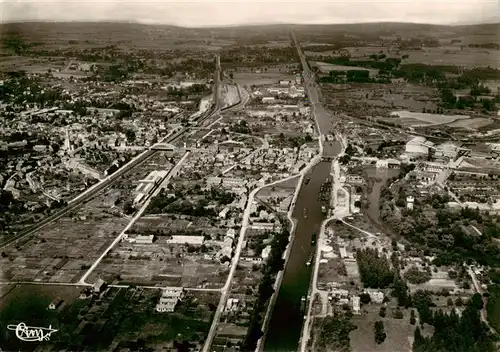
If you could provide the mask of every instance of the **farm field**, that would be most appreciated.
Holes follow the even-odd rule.
[[[387,46],[379,46],[377,47],[350,47],[342,48],[343,52],[349,52],[352,59],[361,59],[366,58],[373,54],[383,53],[390,57],[409,55],[402,63],[407,64],[448,65],[454,65],[466,68],[483,67],[487,67],[500,68],[500,64],[498,60],[498,50],[488,49],[464,48],[462,51],[460,46],[443,46],[434,48],[430,47],[419,50],[397,50]],[[311,58],[327,56],[339,56],[341,51],[326,51],[322,52],[308,51],[306,46],[304,55]]]
[[[42,229],[34,236],[9,247],[4,250],[5,256],[0,257],[0,265],[3,269],[0,277],[2,281],[26,281],[30,280],[44,282],[77,282],[84,273],[112,242],[116,237],[126,226],[130,220],[129,216],[124,214],[124,204],[131,201],[135,196],[137,181],[144,179],[151,171],[164,168],[169,165],[167,153],[160,152],[154,155],[137,167],[132,169],[95,197],[75,210]],[[115,199],[115,193],[120,195]]]
[[[225,283],[229,269],[218,261],[211,258],[216,252],[211,251],[201,255],[192,252],[188,253],[188,248],[191,252],[190,247],[183,245],[168,245],[160,239],[153,244],[144,245],[121,243],[114,248],[89,277],[89,283],[100,277],[108,281],[123,284],[131,284],[153,286],[180,286],[190,288],[221,288]]]
[[[472,118],[470,119],[463,119],[447,124],[448,127],[467,129],[475,130],[479,129],[484,128],[494,123],[494,119],[482,118]]]
[[[351,322],[358,327],[350,333],[351,347],[353,352],[364,352],[368,351],[381,352],[406,352],[411,351],[411,347],[413,342],[414,326],[409,323],[410,315],[409,310],[403,310],[404,314],[403,319],[396,319],[392,318],[390,312],[385,318],[381,318],[378,313],[379,308],[374,306],[370,306],[362,309],[369,309],[368,313],[361,315],[354,315]],[[383,321],[385,330],[387,336],[385,340],[382,344],[377,344],[374,339],[374,324],[378,320]]]
[[[459,120],[469,119],[469,116],[461,115],[445,115],[441,114],[421,113],[406,111],[395,111],[390,114],[393,116],[397,116],[403,120],[408,119],[422,121],[424,122],[424,125],[432,124],[433,125],[440,125],[447,124],[455,122]]]

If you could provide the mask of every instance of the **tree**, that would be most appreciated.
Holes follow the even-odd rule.
[[[482,309],[484,304],[481,296],[479,293],[475,293],[471,298],[469,302],[469,306],[470,305],[475,308],[475,309],[480,310]]]
[[[131,201],[127,201],[123,206],[123,212],[128,215],[129,215],[135,212],[135,210],[134,206]]]
[[[395,308],[397,309],[393,311],[393,318],[398,319],[403,319],[404,315],[402,311],[401,311],[398,306],[398,308]]]
[[[359,295],[361,303],[364,304],[369,304],[371,302],[371,298],[369,294],[365,292]]]
[[[128,142],[131,143],[135,141],[136,135],[134,131],[130,129],[129,129],[125,131],[125,134]]]
[[[384,342],[386,338],[386,335],[383,322],[381,321],[376,321],[374,325],[375,338],[375,342],[378,344],[380,344]]]
[[[415,325],[416,321],[415,312],[412,308],[410,315],[410,323],[411,325]]]
[[[380,308],[379,312],[379,316],[383,318],[386,316],[386,307],[384,306]]]

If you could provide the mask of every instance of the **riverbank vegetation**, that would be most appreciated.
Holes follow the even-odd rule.
[[[274,285],[278,272],[284,269],[284,263],[283,255],[289,242],[290,232],[286,229],[281,232],[275,234],[271,246],[271,250],[265,266],[262,268],[263,276],[258,289],[257,298],[254,304],[250,320],[250,324],[246,335],[241,345],[241,351],[254,351],[258,341],[263,335],[262,327],[268,304],[274,292]]]

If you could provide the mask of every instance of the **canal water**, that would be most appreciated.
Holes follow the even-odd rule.
[[[380,219],[380,215],[379,200],[382,188],[386,185],[388,179],[398,176],[400,171],[399,169],[378,169],[373,165],[365,168],[364,173],[369,185],[371,186],[366,192],[365,196],[368,201],[368,208],[366,211],[366,215],[374,222],[382,226],[382,222]]]
[[[321,210],[322,205],[328,206],[328,202],[319,201],[320,188],[329,176],[331,169],[331,162],[319,162],[305,178],[310,177],[310,182],[302,184],[296,203],[293,216],[297,221],[294,238],[289,259],[286,266],[274,309],[271,318],[263,349],[265,352],[276,351],[297,351],[303,323],[305,311],[301,310],[301,297],[307,297],[312,273],[313,264],[307,267],[306,263],[314,252],[311,242],[313,233],[319,234],[320,226],[325,217]],[[339,143],[335,143],[334,150],[338,154],[341,148]],[[307,218],[304,217],[304,208],[307,208]]]

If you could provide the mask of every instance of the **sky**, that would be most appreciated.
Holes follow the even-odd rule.
[[[0,22],[29,21],[129,21],[152,24],[167,24],[191,27],[286,23],[297,24],[301,23],[314,24],[371,22],[405,22],[439,24],[466,24],[500,22],[500,0],[330,0],[318,1],[298,0],[292,1],[272,0],[268,1],[258,0],[228,0],[224,1],[210,0],[187,1],[181,0],[66,0],[0,0]]]

